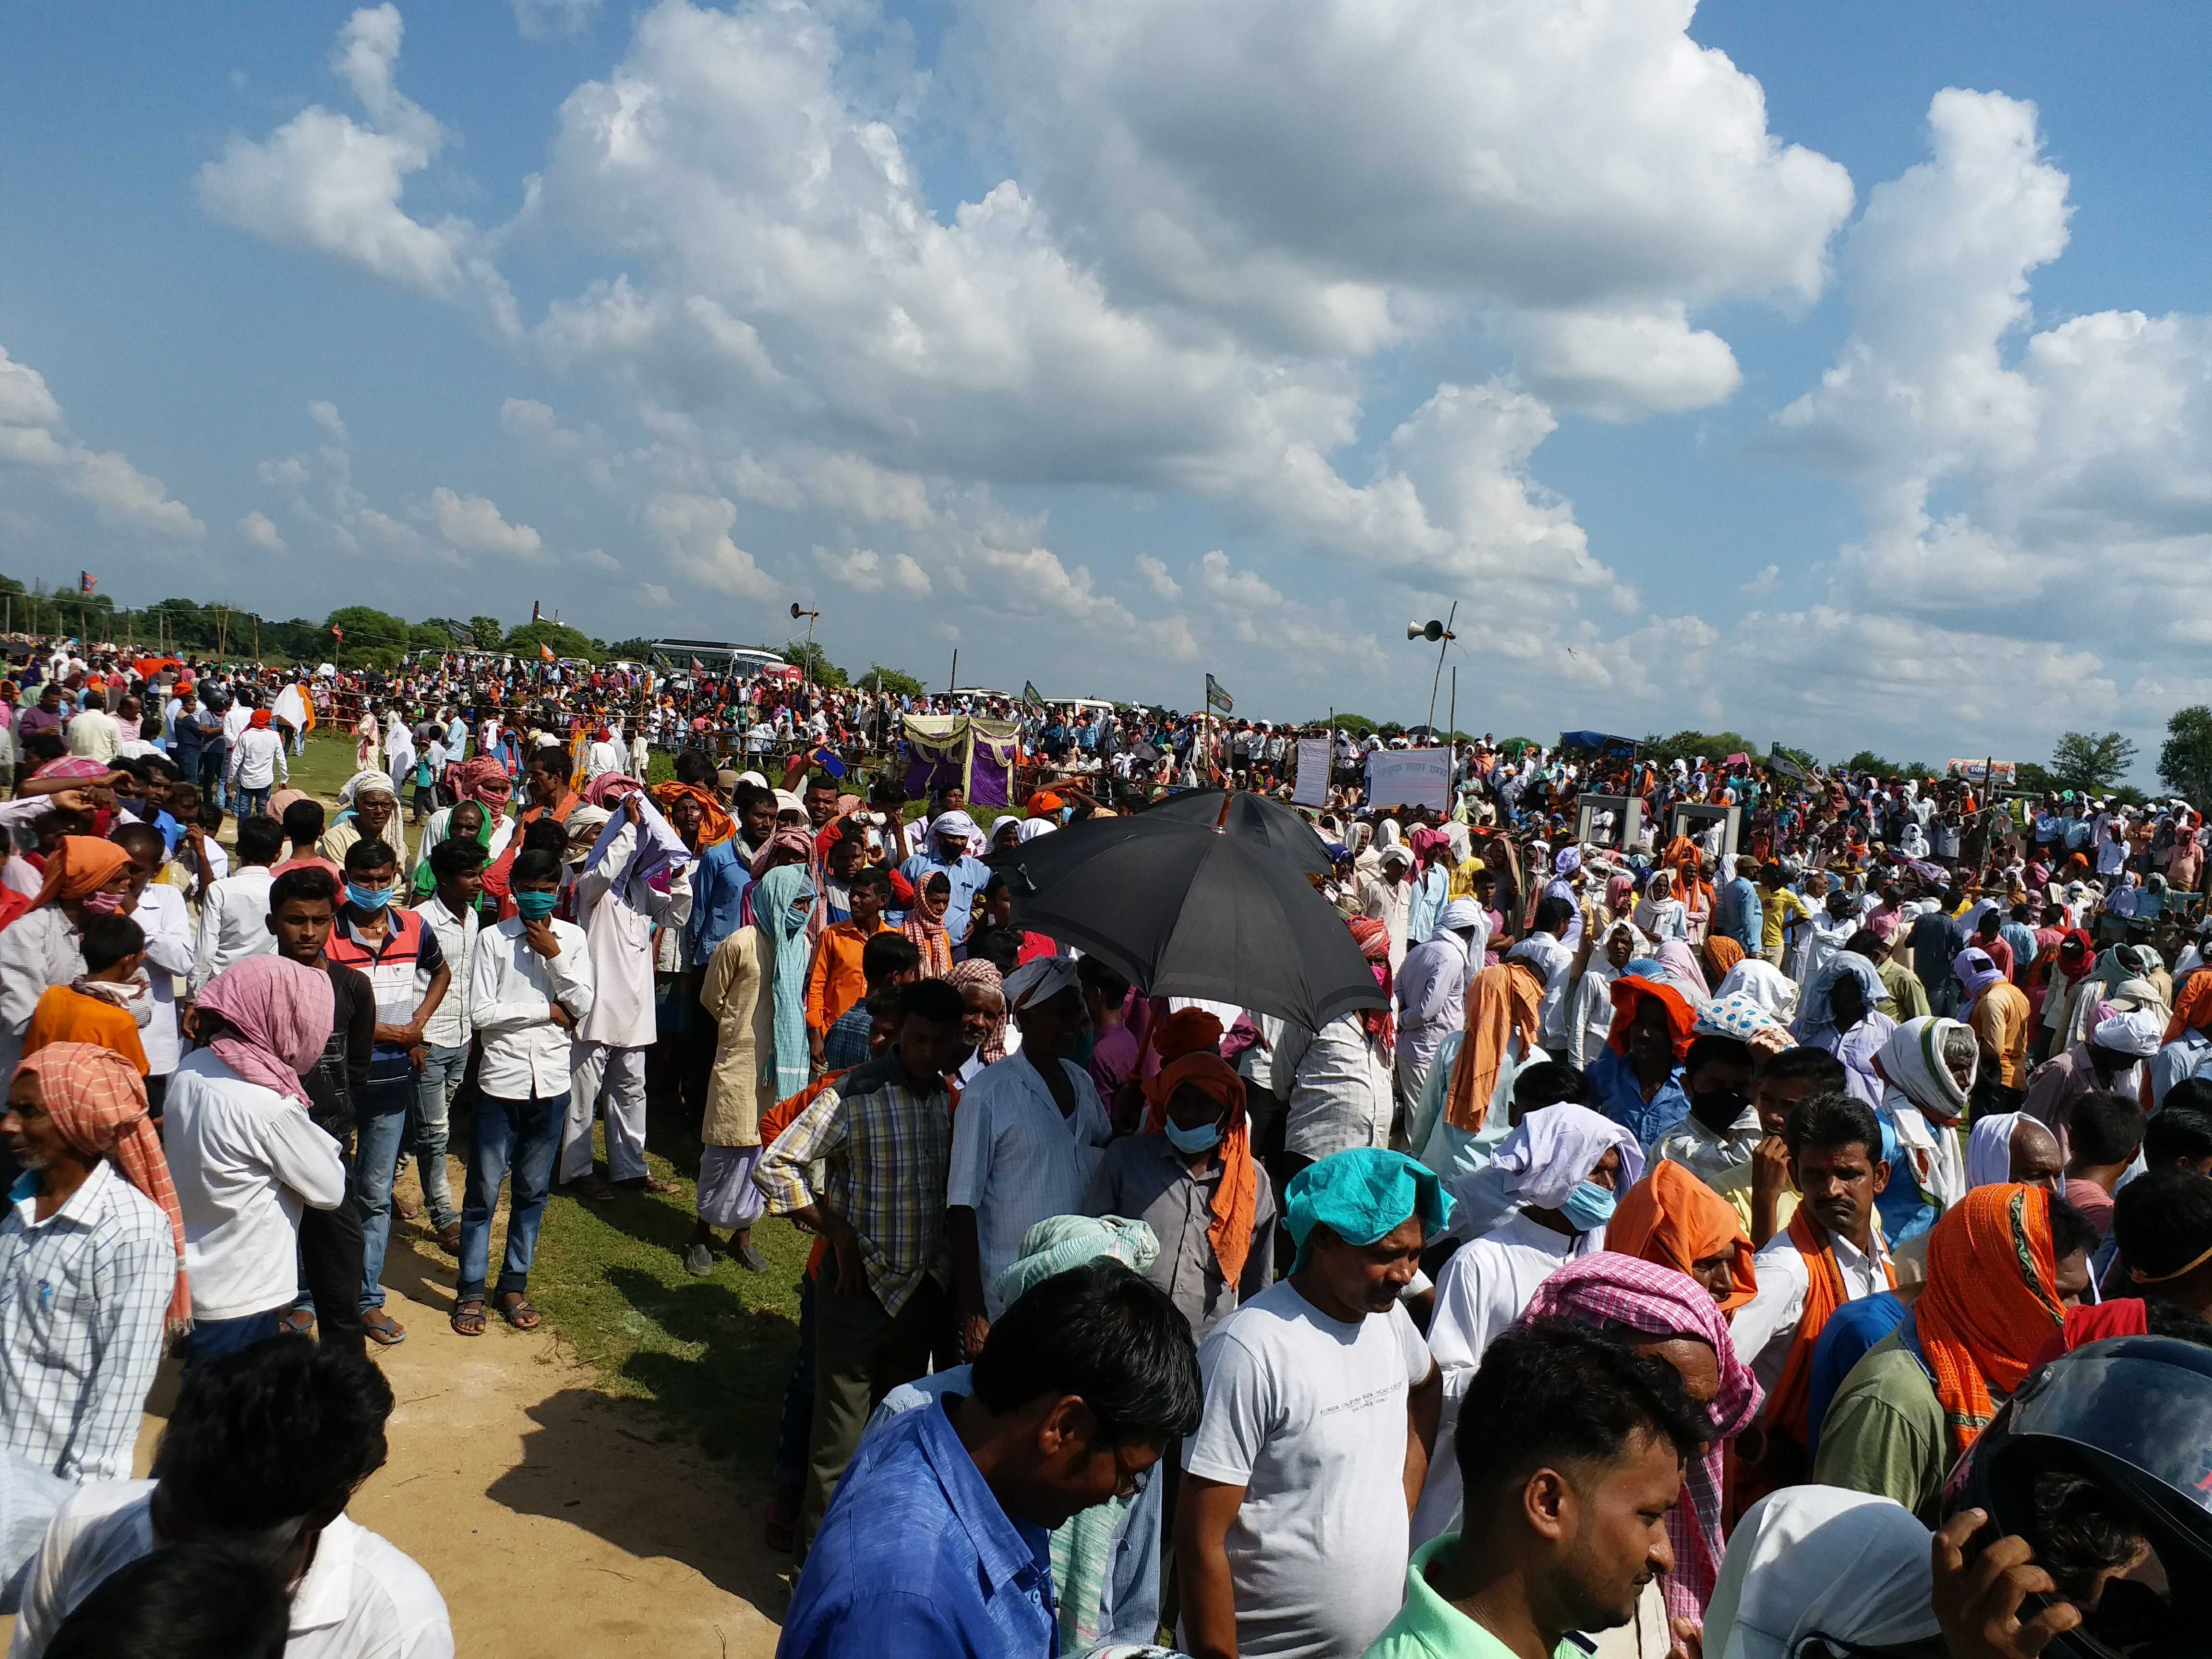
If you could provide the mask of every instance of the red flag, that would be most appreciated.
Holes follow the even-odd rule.
[[[344,636],[343,629],[334,625],[331,630],[336,639],[342,642]]]
[[[540,651],[543,661],[551,663],[556,660],[556,654],[549,644],[541,641]]]

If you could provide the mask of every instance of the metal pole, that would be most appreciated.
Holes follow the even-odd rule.
[[[1456,749],[1455,713],[1456,685],[1456,666],[1453,665],[1451,672],[1451,686],[1450,702],[1448,713],[1448,738]]]
[[[1433,721],[1434,703],[1437,699],[1438,684],[1440,683],[1444,656],[1450,642],[1452,623],[1455,619],[1456,600],[1450,606],[1445,627],[1445,637],[1440,643],[1439,659],[1436,674],[1432,678],[1432,689],[1427,719],[1432,742],[1434,734]]]
[[[807,652],[805,669],[805,684],[810,693],[811,686],[811,670],[813,653],[814,630],[816,617],[811,611],[808,615],[809,624],[807,638]]]
[[[952,662],[951,677],[948,683],[948,708],[950,705],[951,694],[957,687],[957,659],[958,653],[957,644],[952,652]]]

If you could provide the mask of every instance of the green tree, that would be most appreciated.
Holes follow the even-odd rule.
[[[787,662],[809,672],[811,678],[817,684],[835,689],[846,687],[849,682],[844,672],[829,660],[820,644],[800,640],[786,642],[780,649],[780,653]]]
[[[604,646],[603,653],[607,659],[649,663],[653,640],[641,636],[634,636]]]
[[[2212,799],[2212,707],[2194,705],[2178,709],[2169,719],[2166,737],[2160,747],[2158,765],[2160,778],[2168,789],[2201,808]]]
[[[374,660],[381,662],[409,649],[409,625],[398,617],[368,606],[354,605],[334,610],[325,620],[325,640],[335,648],[336,660],[343,665]],[[227,630],[228,648],[234,651],[241,636],[238,623],[242,618],[234,617]],[[330,629],[342,630],[343,640],[332,637]]]
[[[1896,771],[1893,763],[1871,750],[1861,750],[1842,763],[1842,769],[1852,774],[1869,773],[1885,777],[1894,775]]]
[[[860,684],[864,687],[899,696],[917,696],[924,695],[925,688],[918,678],[902,671],[886,668],[872,662],[869,672],[860,678]]]
[[[504,637],[505,629],[496,617],[484,615],[471,617],[468,626],[473,644],[481,650],[495,650],[501,647]]]
[[[2062,787],[2102,794],[2125,776],[2137,758],[2138,746],[2116,732],[2094,734],[2069,732],[2062,734],[2055,747],[2050,769]]]
[[[579,630],[547,618],[519,626],[508,631],[501,645],[504,650],[522,658],[541,658],[540,645],[550,647],[556,657],[595,661],[599,659],[591,640]]]

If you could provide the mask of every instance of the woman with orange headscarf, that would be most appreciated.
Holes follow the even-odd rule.
[[[1953,1465],[1988,1424],[2000,1399],[2020,1387],[2032,1364],[2090,1283],[2088,1259],[2100,1243],[2087,1220],[2043,1188],[2005,1182],[1973,1188],[1938,1220],[1929,1237],[1927,1283],[1901,1327],[1867,1352],[1839,1389],[1823,1422],[1814,1465],[1815,1481],[1893,1498],[1932,1526],[1940,1519],[1942,1486]]]
[[[1653,1164],[1649,1174],[1621,1195],[1606,1230],[1604,1249],[1675,1269],[1703,1285],[1725,1317],[1748,1302],[1757,1291],[1753,1246],[1734,1207],[1684,1166],[1668,1158]]]
[[[68,984],[87,971],[81,951],[82,925],[88,912],[128,913],[135,871],[127,853],[110,842],[83,836],[65,836],[47,860],[40,891],[27,901],[12,891],[0,894],[0,1077],[10,1074],[21,1057],[22,1039],[40,998],[51,986]]]
[[[1626,973],[1611,987],[1615,1014],[1604,1051],[1587,1070],[1605,1114],[1627,1128],[1641,1146],[1649,1146],[1689,1114],[1689,1100],[1680,1079],[1680,1062],[1687,1056],[1696,1012],[1682,993],[1656,974]]]
[[[1147,1108],[1141,1131],[1109,1145],[1093,1176],[1084,1202],[1085,1214],[1143,1219],[1158,1237],[1161,1250],[1145,1275],[1173,1299],[1198,1338],[1272,1281],[1276,1208],[1271,1184],[1253,1158],[1243,1079],[1208,1046],[1172,1059],[1145,1085]]]

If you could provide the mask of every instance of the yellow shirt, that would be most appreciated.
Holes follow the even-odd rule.
[[[1762,884],[1758,889],[1762,905],[1763,921],[1762,941],[1765,952],[1771,956],[1781,949],[1787,924],[1795,921],[1810,921],[1815,914],[1799,894],[1786,887],[1770,889]]]
[[[2031,1011],[2026,994],[2008,981],[1999,981],[1981,995],[1968,1015],[1967,1023],[1982,1043],[1996,1052],[1999,1060],[1999,1083],[2014,1090],[2026,1087],[2024,1058],[2027,1048]]]

